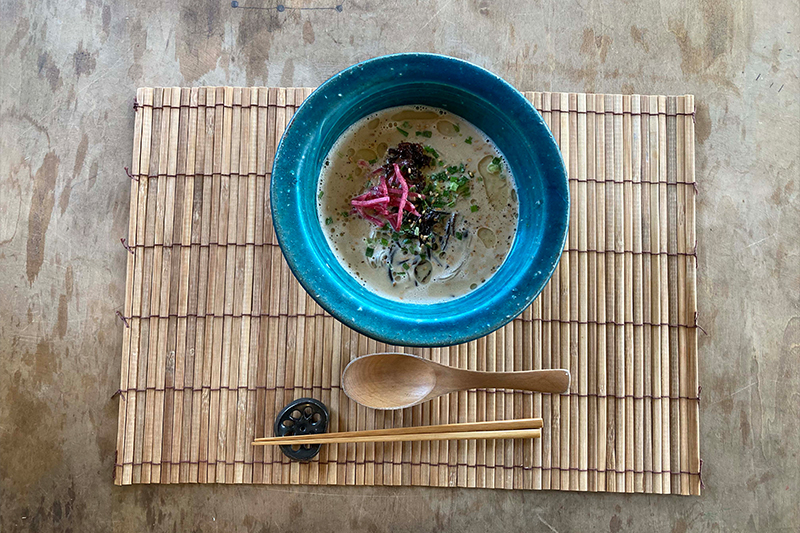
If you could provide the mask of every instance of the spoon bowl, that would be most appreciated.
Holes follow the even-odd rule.
[[[505,388],[550,393],[562,393],[569,389],[570,373],[563,369],[556,369],[510,372],[483,372],[459,369],[433,362],[414,355],[399,353],[376,353],[357,358],[348,364],[342,376],[342,387],[347,396],[364,406],[376,409],[401,409],[422,403],[451,392],[475,388]]]
[[[351,362],[346,368],[342,378],[343,387],[347,395],[358,403],[379,409],[395,409],[416,404],[425,400],[436,387],[437,379],[435,368],[424,359],[397,353],[388,353],[384,354],[375,354],[359,358]]]

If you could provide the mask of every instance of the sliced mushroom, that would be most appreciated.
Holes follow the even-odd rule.
[[[422,261],[415,266],[414,271],[415,279],[420,283],[427,283],[430,279],[432,271],[432,264],[428,261]]]

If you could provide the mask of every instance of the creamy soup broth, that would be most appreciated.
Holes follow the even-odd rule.
[[[363,285],[376,293],[393,300],[420,303],[433,303],[458,298],[478,288],[496,272],[509,252],[517,228],[518,202],[514,180],[501,153],[486,135],[464,119],[443,110],[422,106],[406,106],[381,111],[363,118],[348,129],[334,144],[323,166],[317,190],[319,220],[330,246],[341,265]],[[390,214],[381,216],[374,209],[383,210],[392,204],[383,200],[383,190],[395,191],[391,202],[398,203],[403,187],[390,180],[382,190],[381,175],[396,179],[388,159],[401,142],[419,145],[430,160],[430,165],[419,168],[416,182],[408,177],[409,194],[404,209],[413,209],[418,215],[404,211],[401,227],[397,227],[397,207],[388,207]],[[371,207],[354,207],[351,202],[371,203],[378,203]],[[409,170],[402,166],[401,175]]]

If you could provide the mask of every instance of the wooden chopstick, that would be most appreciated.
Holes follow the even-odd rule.
[[[476,438],[538,438],[540,434],[524,434],[520,432],[542,429],[543,422],[541,418],[524,419],[424,426],[345,432],[327,434],[258,438],[254,440],[253,445],[280,445],[321,443],[417,441],[426,440],[454,440]],[[502,436],[507,433],[513,433],[513,436]],[[460,435],[449,437],[446,435]]]
[[[448,424],[425,426],[418,426],[371,430],[355,431],[313,435],[301,435],[281,437],[261,437],[254,439],[254,442],[264,442],[278,438],[285,439],[285,443],[291,440],[303,440],[309,437],[324,436],[339,438],[348,438],[352,436],[370,436],[422,434],[427,433],[462,432],[471,431],[505,430],[528,429],[536,429],[544,427],[542,418],[527,418],[523,419]]]
[[[383,435],[358,436],[354,435],[342,438],[334,437],[335,434],[321,434],[317,436],[309,435],[287,441],[290,437],[275,437],[253,442],[252,445],[291,445],[314,444],[331,444],[373,442],[398,442],[450,440],[485,439],[511,439],[540,438],[542,429],[522,429],[520,430],[474,431],[460,432],[430,433]]]

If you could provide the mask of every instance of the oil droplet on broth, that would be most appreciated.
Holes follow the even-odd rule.
[[[436,119],[439,117],[438,113],[434,111],[424,111],[413,109],[404,109],[391,116],[391,120],[398,121],[425,120]]]
[[[439,120],[436,125],[437,131],[443,135],[449,137],[456,135],[455,127],[453,123],[447,120]]]
[[[486,248],[493,248],[497,243],[497,239],[495,233],[490,229],[485,227],[481,227],[477,233],[479,238]]]
[[[375,160],[377,156],[376,152],[370,149],[360,149],[354,153],[354,160],[357,162],[362,160],[367,162]]]
[[[510,188],[509,179],[505,178],[502,171],[494,173],[489,170],[489,166],[494,158],[492,155],[487,155],[478,163],[478,169],[483,181],[489,201],[495,209],[500,209],[509,203],[511,196],[510,191],[514,189]]]

